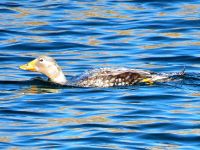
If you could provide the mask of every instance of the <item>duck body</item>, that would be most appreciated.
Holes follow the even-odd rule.
[[[81,87],[104,87],[123,86],[127,86],[134,85],[140,83],[146,83],[151,84],[156,81],[161,81],[168,80],[169,76],[165,74],[158,74],[154,72],[125,68],[105,68],[95,69],[87,72],[77,77],[72,78],[72,80],[67,80],[61,68],[60,67],[52,57],[46,56],[41,56],[24,65],[20,66],[20,69],[25,70],[33,71],[35,72],[39,72],[46,75],[50,80],[51,81],[57,84],[64,85],[76,86]]]
[[[111,68],[99,68],[101,69],[96,69],[89,71],[78,77],[73,80],[76,82],[73,82],[75,85],[83,87],[104,87],[123,86],[128,86],[137,84],[142,82],[146,82],[150,83],[154,81],[150,79],[155,75],[153,72],[144,71],[126,68],[117,68],[119,69]]]

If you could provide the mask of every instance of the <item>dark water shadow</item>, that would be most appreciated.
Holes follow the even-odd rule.
[[[68,85],[64,85],[64,86],[53,83],[47,80],[43,79],[39,77],[37,77],[29,80],[19,81],[7,81],[9,80],[0,81],[0,87],[1,85],[5,87],[6,86],[18,87],[17,90],[19,93],[30,94],[40,94],[55,93],[59,93],[61,89],[73,88],[77,88],[78,87]]]

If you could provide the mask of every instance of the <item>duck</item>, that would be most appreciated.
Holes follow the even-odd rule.
[[[103,68],[95,69],[88,71],[81,75],[73,78],[71,80],[67,79],[64,73],[61,68],[58,64],[55,59],[49,56],[43,55],[31,61],[26,64],[19,66],[20,69],[29,71],[38,72],[47,76],[51,82],[52,82],[59,85],[66,85],[84,87],[104,87],[125,86],[129,86],[139,84],[139,83],[152,84],[157,81],[161,81],[165,80],[165,81],[169,79],[169,75],[165,74],[161,74],[150,71],[141,70],[137,69],[123,68]]]

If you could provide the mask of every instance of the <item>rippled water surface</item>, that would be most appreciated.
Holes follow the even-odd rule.
[[[182,0],[165,1],[161,0],[126,0],[89,0],[85,1],[75,0],[71,1],[65,0],[32,0],[28,1],[22,0],[0,0],[0,7],[0,123],[0,149],[84,149],[88,150],[93,149],[111,150],[118,149],[160,149],[200,149],[200,143],[200,45],[200,1]],[[73,76],[93,68],[104,67],[127,67],[136,68],[158,72],[179,72],[185,66],[186,74],[182,79],[172,82],[127,87],[101,88],[57,87],[41,81],[35,77],[45,77],[38,73],[19,70],[18,66],[31,60],[40,55],[48,55],[54,57],[62,67],[67,76]]]

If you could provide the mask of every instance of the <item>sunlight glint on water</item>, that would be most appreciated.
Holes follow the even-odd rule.
[[[102,149],[106,150],[119,149],[196,149],[200,147],[199,140],[200,136],[199,93],[200,78],[199,71],[200,42],[199,15],[200,1],[182,1],[176,0],[172,2],[156,1],[103,1],[50,1],[28,1],[1,0],[0,5],[0,95],[0,149],[26,149],[30,148],[37,149]],[[186,66],[186,74],[183,79],[172,82],[149,85],[125,87],[107,88],[56,87],[36,78],[40,77],[47,79],[38,73],[19,70],[19,66],[41,55],[49,55],[55,58],[69,78],[92,68],[107,67],[127,67],[161,72],[179,72]]]

